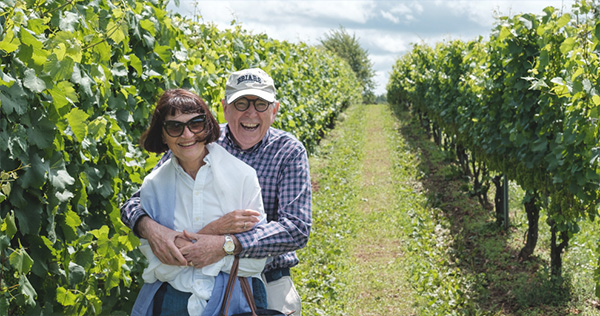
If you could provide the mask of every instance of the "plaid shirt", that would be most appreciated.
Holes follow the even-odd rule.
[[[312,195],[307,153],[303,145],[289,133],[274,128],[270,128],[263,139],[253,147],[247,150],[243,150],[237,146],[231,137],[229,129],[226,124],[221,124],[221,136],[217,142],[233,155],[251,166],[256,170],[262,192],[263,201],[268,223],[247,232],[235,234],[243,248],[240,257],[260,258],[273,255],[274,260],[265,266],[265,272],[280,268],[292,267],[298,264],[298,259],[294,250],[302,248],[307,244],[312,222]],[[138,220],[147,213],[141,208],[138,190],[121,208],[121,219],[132,230]],[[172,155],[169,150],[160,160],[155,168],[159,166]]]

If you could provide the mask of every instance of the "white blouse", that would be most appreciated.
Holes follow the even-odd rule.
[[[236,159],[236,163],[241,162],[231,155],[218,145],[210,143],[206,148],[210,151],[203,160],[207,163],[199,169],[195,180],[185,172],[174,157],[163,165],[170,165],[159,173],[154,174],[158,169],[145,178],[140,192],[141,196],[142,206],[146,205],[145,200],[167,198],[160,195],[174,191],[174,219],[173,228],[177,231],[184,231],[197,232],[209,223],[236,209],[252,209],[261,212],[261,221],[266,221],[258,181],[253,189],[256,192],[246,192],[246,194],[227,193],[229,188],[234,187],[249,174],[240,174],[240,178],[222,179],[223,174],[232,174],[218,170],[224,168],[231,168],[231,158]],[[233,256],[227,256],[215,263],[202,268],[166,265],[161,262],[153,253],[147,240],[141,239],[141,251],[147,258],[149,263],[142,276],[145,282],[152,283],[157,281],[168,282],[179,291],[192,293],[188,303],[188,312],[192,315],[201,315],[212,292],[215,277],[221,271],[229,273],[233,260]],[[255,259],[241,258],[239,267],[238,276],[260,276],[267,259]],[[167,186],[171,182],[164,179],[174,179],[175,190],[162,190],[160,186]],[[245,201],[231,201],[237,198]],[[216,176],[222,176],[217,181]],[[221,151],[225,151],[225,157]],[[256,177],[255,173],[251,174]]]

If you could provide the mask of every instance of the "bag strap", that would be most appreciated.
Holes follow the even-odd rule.
[[[235,255],[235,258],[231,268],[229,278],[226,287],[221,307],[220,316],[227,316],[228,309],[232,294],[235,284],[238,272],[239,264],[239,257]]]
[[[252,315],[253,316],[257,316],[256,311],[257,310],[252,292],[250,285],[247,278],[245,277],[239,277],[240,284],[245,297],[251,309]]]
[[[235,256],[230,273],[228,281],[226,287],[221,308],[220,315],[223,316],[227,316],[227,314],[233,291],[236,281],[236,279],[239,279],[241,288],[244,295],[251,309],[252,316],[257,316],[256,311],[256,306],[250,285],[247,278],[243,277],[237,277],[238,272],[239,268],[239,257]]]

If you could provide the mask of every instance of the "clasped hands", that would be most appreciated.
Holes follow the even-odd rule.
[[[259,222],[260,213],[253,210],[235,210],[210,223],[196,233],[186,231],[182,232],[175,231],[156,222],[148,217],[145,217],[139,226],[141,235],[147,239],[156,257],[165,264],[183,266],[203,267],[216,262],[226,256],[223,250],[224,234],[233,234],[245,232],[253,228],[255,224]]]

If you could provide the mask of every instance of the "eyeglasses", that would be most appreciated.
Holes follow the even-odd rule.
[[[186,122],[183,122],[171,120],[163,122],[163,127],[167,134],[172,137],[178,137],[182,135],[186,126],[187,126],[190,131],[195,134],[202,132],[205,128],[206,115],[202,114],[197,116]]]
[[[251,102],[255,103],[254,104],[254,107],[257,112],[262,112],[266,111],[270,104],[273,104],[262,99],[250,100],[244,97],[242,97],[234,102],[233,104],[236,109],[241,112],[246,111],[249,107]]]

